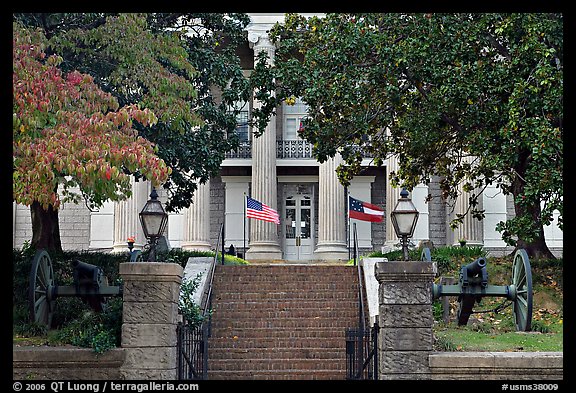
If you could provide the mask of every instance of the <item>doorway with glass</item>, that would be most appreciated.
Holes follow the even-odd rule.
[[[284,241],[284,259],[291,261],[303,261],[312,259],[314,247],[314,237],[313,230],[314,226],[313,195],[313,189],[312,185],[290,184],[285,186],[284,191],[284,199],[283,203],[284,215],[283,235]]]

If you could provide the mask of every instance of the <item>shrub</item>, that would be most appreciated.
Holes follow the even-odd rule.
[[[56,335],[57,342],[83,347],[92,348],[95,352],[100,353],[120,345],[121,341],[122,309],[123,302],[121,298],[113,298],[108,301],[104,310],[99,313],[89,309],[84,311],[75,319],[61,327]]]
[[[198,287],[201,280],[202,273],[198,273],[193,279],[184,280],[181,285],[180,290],[178,309],[179,313],[182,314],[184,320],[189,326],[194,327],[200,326],[204,320],[204,316],[199,305],[195,303],[193,297]]]

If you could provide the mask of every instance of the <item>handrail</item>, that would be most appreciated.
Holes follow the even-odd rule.
[[[358,346],[359,352],[356,358],[358,363],[356,369],[358,370],[352,379],[361,379],[361,376],[368,365],[372,362],[374,369],[369,371],[368,379],[378,379],[378,356],[376,346],[373,346],[371,350],[367,350],[367,355],[364,359],[364,339],[366,332],[366,321],[364,305],[364,281],[359,261],[358,237],[357,232],[356,223],[354,223],[353,230],[353,241],[354,263],[357,267],[359,283],[359,337],[362,337],[360,345]],[[370,339],[372,343],[377,343],[378,339],[378,333],[379,327],[377,321],[370,330]]]
[[[357,267],[359,283],[359,326],[364,332],[366,328],[365,323],[364,296],[364,292],[363,279],[359,262],[359,258],[358,241],[357,234],[356,223],[354,223],[353,228],[353,253],[354,263]]]
[[[212,286],[215,268],[218,258],[218,250],[220,243],[221,235],[223,235],[224,223],[222,223],[220,227],[213,263],[211,265],[208,275],[207,281],[208,285],[206,287],[203,297],[201,301],[201,305],[202,313],[203,317],[207,317],[208,312],[211,305],[211,298]],[[224,264],[224,253],[222,248],[222,264]]]

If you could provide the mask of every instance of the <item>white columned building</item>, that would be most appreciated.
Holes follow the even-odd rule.
[[[194,193],[192,200],[192,204],[184,210],[184,234],[181,246],[182,250],[195,250],[206,251],[211,249],[210,236],[210,180],[205,183],[197,183],[197,189]]]
[[[136,182],[132,176],[132,196],[124,201],[119,201],[114,203],[114,225],[113,252],[127,252],[128,248],[127,241],[128,237],[135,237],[134,248],[142,248],[147,242],[141,225],[139,219],[139,214],[148,199],[150,191],[150,182],[141,180]]]
[[[391,187],[390,174],[398,170],[398,157],[390,157],[382,167],[371,166],[372,157],[363,157],[361,174],[352,179],[348,191],[350,196],[379,206],[385,210],[385,224],[348,219],[346,212],[348,200],[335,172],[342,158],[338,156],[323,163],[316,161],[313,156],[313,146],[301,137],[298,131],[308,113],[308,106],[301,97],[297,97],[293,106],[286,103],[279,106],[260,137],[254,138],[249,123],[250,111],[262,105],[254,98],[238,104],[237,133],[240,143],[238,149],[227,153],[219,174],[203,184],[199,184],[189,207],[169,216],[166,236],[171,247],[203,251],[215,248],[221,226],[225,228],[224,243],[227,249],[231,244],[247,261],[269,261],[280,260],[305,262],[349,259],[348,243],[352,244],[352,224],[356,223],[360,252],[365,255],[372,252],[398,250],[398,242],[390,216],[398,201],[401,189]],[[466,239],[468,245],[481,245],[490,253],[506,254],[514,250],[502,241],[501,234],[494,229],[498,223],[514,216],[513,200],[495,186],[487,187],[479,198],[486,217],[481,222],[469,216],[454,232],[448,226],[454,215],[467,211],[469,195],[462,190],[456,201],[442,200],[438,182],[434,180],[429,186],[421,184],[412,189],[410,197],[420,214],[412,242],[415,246],[422,240],[434,240],[435,246],[456,245],[459,239]],[[133,182],[133,196],[125,201],[104,203],[97,211],[89,211],[84,204],[65,203],[59,211],[62,246],[67,250],[95,250],[117,252],[127,252],[127,237],[135,236],[137,249],[147,244],[138,216],[150,195],[150,182]],[[259,53],[265,52],[273,64],[276,50],[267,34],[276,22],[283,23],[284,13],[250,13],[251,20],[246,29],[247,41],[239,45],[237,50],[244,75],[249,76]],[[19,248],[31,240],[32,232],[29,207],[13,203],[13,246]],[[244,207],[246,194],[278,211],[281,225],[245,217]],[[552,252],[561,257],[563,250],[563,234],[556,224],[559,218],[556,211],[553,223],[545,227],[546,241]],[[166,192],[159,187],[160,199],[165,202]],[[428,192],[435,196],[427,203]],[[323,14],[301,14],[307,17]],[[213,99],[220,100],[216,91]]]
[[[259,137],[252,139],[252,184],[251,197],[267,205],[273,209],[278,210],[277,201],[276,142],[276,118],[272,116],[263,134]],[[246,257],[253,260],[264,259],[269,260],[282,259],[282,252],[279,242],[277,224],[260,220],[252,220],[250,224],[250,239],[249,248]],[[275,46],[270,40],[267,32],[273,25],[260,25],[258,29],[248,30],[248,41],[254,52],[254,59],[255,63],[259,53],[263,51],[267,53],[269,62],[273,64],[275,52]],[[255,99],[253,104],[256,109],[261,104]]]
[[[343,260],[348,259],[348,251],[346,239],[346,222],[345,205],[346,201],[344,193],[344,188],[340,183],[337,177],[336,169],[342,161],[341,155],[337,154],[336,156],[319,165],[319,184],[318,241],[315,254],[318,259],[325,260]]]

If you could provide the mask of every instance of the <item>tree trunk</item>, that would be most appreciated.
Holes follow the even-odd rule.
[[[32,237],[31,246],[35,249],[44,249],[50,253],[61,253],[62,249],[60,237],[58,215],[58,210],[51,205],[45,211],[39,203],[35,201],[30,205],[32,226]]]
[[[530,242],[527,242],[521,239],[518,240],[515,250],[522,248],[525,249],[530,258],[539,259],[556,259],[556,258],[549,249],[545,240],[544,229],[539,218],[541,213],[540,205],[538,205],[526,210],[523,214],[527,214],[532,217],[533,221],[539,225],[537,237]],[[522,208],[515,204],[515,209],[517,215],[525,209]]]
[[[524,152],[519,155],[522,163],[516,170],[520,176],[516,176],[512,184],[512,193],[514,197],[514,203],[515,213],[517,217],[524,216],[529,216],[536,225],[538,225],[537,235],[530,243],[520,238],[518,239],[515,251],[521,248],[525,249],[530,258],[539,259],[556,259],[548,247],[545,240],[544,231],[541,219],[541,208],[539,203],[529,206],[520,205],[515,202],[518,196],[524,196],[524,176],[528,158],[528,153]]]

